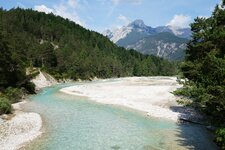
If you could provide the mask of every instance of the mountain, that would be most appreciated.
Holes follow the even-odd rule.
[[[77,24],[69,20],[53,14],[47,14],[29,9],[22,9],[18,8],[9,10],[4,10],[0,7],[0,80],[0,90],[9,87],[7,86],[18,87],[26,87],[30,86],[29,79],[26,75],[26,68],[41,68],[58,79],[66,78],[75,79],[90,79],[96,77],[102,78],[128,76],[172,75],[176,73],[176,66],[170,62],[154,56],[147,56],[133,50],[127,51],[125,48],[119,47],[103,35],[93,31],[88,30]]]
[[[127,25],[113,31],[108,30],[104,32],[103,31],[103,35],[107,36],[108,38],[119,46],[125,47],[127,49],[133,49],[144,54],[151,54],[171,60],[182,60],[184,57],[184,51],[186,47],[186,44],[191,37],[191,32],[190,28],[182,28],[170,26],[161,26],[154,28],[151,27],[144,24],[143,20],[138,19],[134,21]]]
[[[180,38],[171,33],[167,32],[163,32],[155,35],[145,37],[132,44],[127,45],[126,48],[129,49],[134,49],[144,54],[153,54],[153,55],[161,57],[166,58],[169,60],[182,60],[184,57],[185,53],[184,52],[185,47],[186,49],[186,44],[184,44],[188,42],[188,40],[184,38]],[[121,42],[120,40],[119,43]]]
[[[129,35],[130,37],[130,34],[134,34],[135,32],[135,40],[139,38],[145,37],[149,35],[153,35],[157,33],[156,32],[155,29],[145,25],[143,21],[141,20],[135,20],[135,21],[131,23],[126,26],[124,26],[121,28],[117,29],[113,31],[110,31],[109,29],[103,32],[103,35],[107,36],[111,40],[115,43],[116,43],[120,40],[125,38]]]

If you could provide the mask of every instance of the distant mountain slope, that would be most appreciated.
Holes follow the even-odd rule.
[[[191,36],[191,32],[189,28],[181,28],[169,26],[162,26],[154,28],[151,27],[144,24],[145,23],[141,20],[136,20],[125,26],[121,28],[113,31],[108,30],[103,33],[105,35],[111,40],[118,45],[124,47],[128,49],[135,49],[135,50],[144,54],[151,54],[171,60],[182,60],[184,57],[186,45]]]
[[[186,43],[189,41],[186,39],[177,37],[171,33],[167,32],[163,32],[158,34],[146,37],[146,38],[141,39],[134,43],[126,46],[127,49],[131,49],[132,48],[144,54],[153,54],[153,55],[169,59],[170,60],[181,60],[184,58],[185,52],[184,54],[184,50],[186,47]],[[122,40],[118,42],[118,43],[122,42]]]

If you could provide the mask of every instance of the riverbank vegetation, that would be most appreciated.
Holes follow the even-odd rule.
[[[186,53],[186,60],[182,63],[181,68],[184,77],[188,79],[184,84],[184,88],[180,89],[175,92],[178,95],[182,95],[191,98],[193,101],[191,105],[200,110],[210,117],[211,123],[212,124],[221,128],[216,131],[216,136],[215,140],[222,149],[225,149],[225,84],[225,28],[224,24],[225,20],[225,1],[220,5],[216,6],[214,11],[211,17],[207,18],[196,18],[194,22],[191,25],[192,33],[193,31],[192,40],[188,43],[188,47]]]

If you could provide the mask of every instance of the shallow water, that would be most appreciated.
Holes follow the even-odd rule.
[[[72,84],[66,84],[62,85],[58,85],[54,87],[46,88],[40,93],[30,97],[31,101],[24,105],[24,110],[40,113],[44,122],[44,134],[38,139],[29,144],[25,149],[32,150],[69,150],[73,149],[80,150],[97,150],[118,149],[141,150],[182,149],[212,150],[216,148],[214,144],[212,143],[208,132],[201,127],[188,124],[179,125],[171,121],[146,117],[143,113],[121,107],[109,105],[100,104],[90,101],[86,98],[82,97],[73,96],[62,93],[58,90]]]

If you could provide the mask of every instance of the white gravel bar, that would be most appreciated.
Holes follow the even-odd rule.
[[[126,77],[128,78],[123,78],[104,80],[97,82],[86,83],[64,88],[59,91],[69,94],[88,97],[91,100],[101,103],[108,104],[119,105],[145,112],[150,116],[154,117],[170,119],[170,120],[177,121],[181,113],[174,111],[169,107],[174,106],[179,106],[176,102],[177,98],[171,92],[182,86],[177,83],[176,77]]]
[[[0,150],[15,150],[19,149],[29,142],[41,135],[42,121],[42,120],[39,114],[35,113],[30,113],[21,111],[20,104],[24,103],[26,102],[21,102],[19,103],[13,104],[13,108],[15,109],[14,116],[8,120],[4,119],[2,123],[0,125]]]

